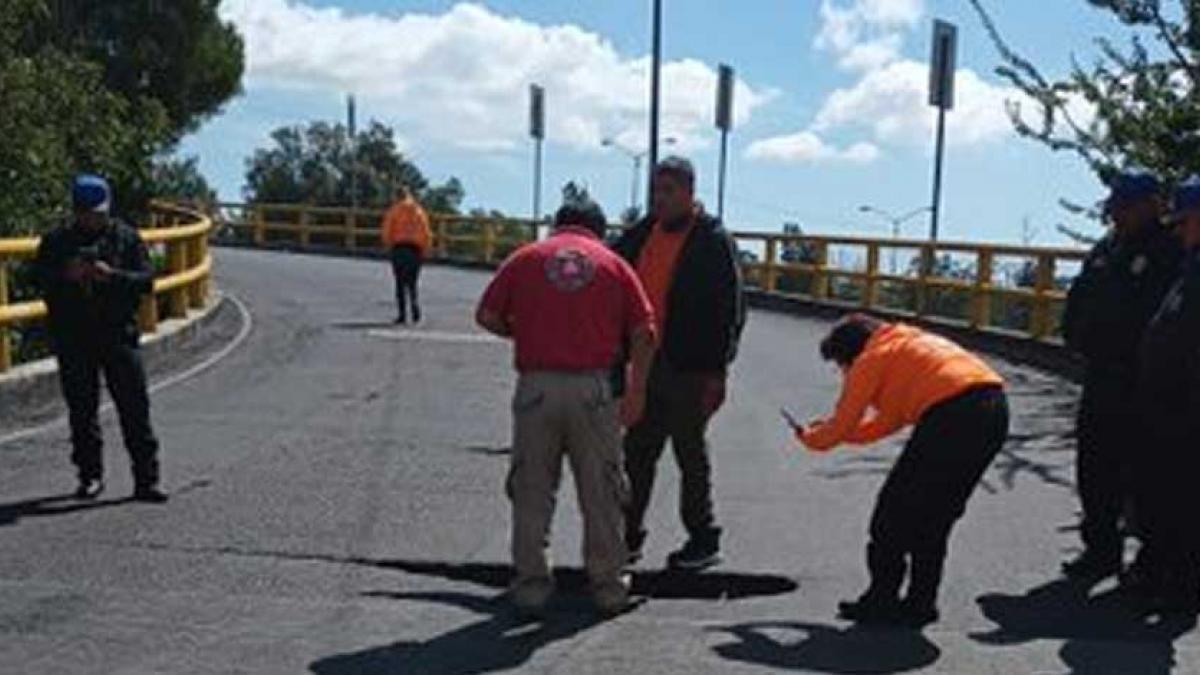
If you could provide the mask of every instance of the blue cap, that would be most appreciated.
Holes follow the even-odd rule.
[[[1178,220],[1189,214],[1200,212],[1200,175],[1193,175],[1181,183],[1176,189],[1173,195],[1171,209],[1171,220]]]
[[[75,178],[72,185],[72,199],[74,207],[77,211],[86,211],[108,213],[111,203],[111,189],[106,180],[98,176],[89,174],[82,174]]]
[[[1157,177],[1148,172],[1140,170],[1132,170],[1123,172],[1110,182],[1110,195],[1105,203],[1106,211],[1116,206],[1126,204],[1157,195],[1161,192],[1161,184]]]

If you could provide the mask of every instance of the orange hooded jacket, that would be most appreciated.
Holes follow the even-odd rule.
[[[930,408],[977,387],[1004,384],[1003,378],[979,358],[949,340],[903,324],[887,324],[874,334],[846,374],[844,388],[833,417],[810,426],[798,434],[800,440],[813,451],[827,451],[842,443],[870,444],[918,421]],[[869,408],[874,410],[874,416],[864,420]]]
[[[414,246],[420,250],[422,257],[427,257],[432,245],[433,236],[427,214],[415,200],[407,199],[393,204],[385,214],[381,230],[382,245],[386,248],[405,245]]]

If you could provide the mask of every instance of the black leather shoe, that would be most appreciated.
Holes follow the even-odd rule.
[[[920,629],[937,622],[941,618],[936,605],[906,600],[900,603],[897,614],[897,623],[903,626],[916,629]]]
[[[103,481],[98,479],[81,480],[74,495],[76,499],[89,501],[97,499],[103,492],[105,487]]]
[[[838,617],[844,620],[865,624],[890,624],[898,622],[900,615],[900,605],[899,600],[881,599],[865,595],[857,600],[840,602],[838,606]]]
[[[169,499],[168,495],[155,487],[138,487],[135,491],[132,497],[133,500],[138,502],[158,504],[166,503]]]

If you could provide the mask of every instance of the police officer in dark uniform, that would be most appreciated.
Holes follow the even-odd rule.
[[[1142,345],[1138,391],[1142,412],[1148,428],[1145,491],[1142,502],[1146,504],[1144,549],[1150,565],[1141,586],[1157,609],[1195,611],[1200,603],[1200,564],[1195,517],[1200,500],[1195,497],[1194,483],[1200,469],[1196,440],[1200,437],[1200,175],[1185,181],[1175,192],[1171,219],[1186,251],[1181,275],[1148,327]]]
[[[79,486],[75,496],[89,501],[104,492],[102,438],[98,415],[101,373],[117,409],[122,433],[131,458],[135,485],[134,500],[155,503],[165,502],[168,498],[159,488],[158,442],[151,427],[147,381],[139,349],[138,310],[142,297],[153,291],[153,272],[146,247],[136,230],[109,215],[112,193],[106,181],[98,176],[80,175],[72,185],[74,218],[42,238],[35,262],[39,283],[49,310],[49,327],[59,367],[61,387],[69,409],[73,462],[78,471]]]
[[[1070,291],[1064,318],[1064,336],[1069,347],[1083,356],[1086,362],[1085,379],[1078,421],[1077,483],[1083,510],[1082,535],[1086,550],[1076,559],[1064,564],[1064,571],[1069,577],[1097,580],[1123,571],[1123,541],[1120,528],[1121,515],[1133,495],[1133,470],[1144,447],[1142,420],[1136,405],[1137,358],[1142,335],[1176,277],[1182,253],[1176,238],[1163,225],[1159,180],[1145,172],[1126,172],[1116,177],[1105,207],[1112,224],[1110,233],[1094,247]]]

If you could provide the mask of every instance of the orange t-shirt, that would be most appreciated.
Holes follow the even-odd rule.
[[[1002,377],[975,355],[947,339],[904,324],[891,324],[877,330],[846,374],[844,388],[833,417],[806,429],[799,439],[810,448],[819,451],[828,450],[842,443],[867,444],[877,441],[906,426],[915,424],[930,408],[975,388],[990,385],[1003,385]],[[868,409],[874,409],[874,416],[865,421]]]
[[[650,235],[643,248],[637,262],[637,273],[652,304],[658,335],[662,336],[666,330],[670,294],[678,261],[683,248],[692,230],[692,224],[677,231],[669,231],[659,224],[655,224]]]
[[[385,215],[381,231],[382,242],[385,247],[408,245],[417,247],[423,256],[427,255],[432,245],[432,233],[427,215],[415,200],[404,200],[393,205]]]

